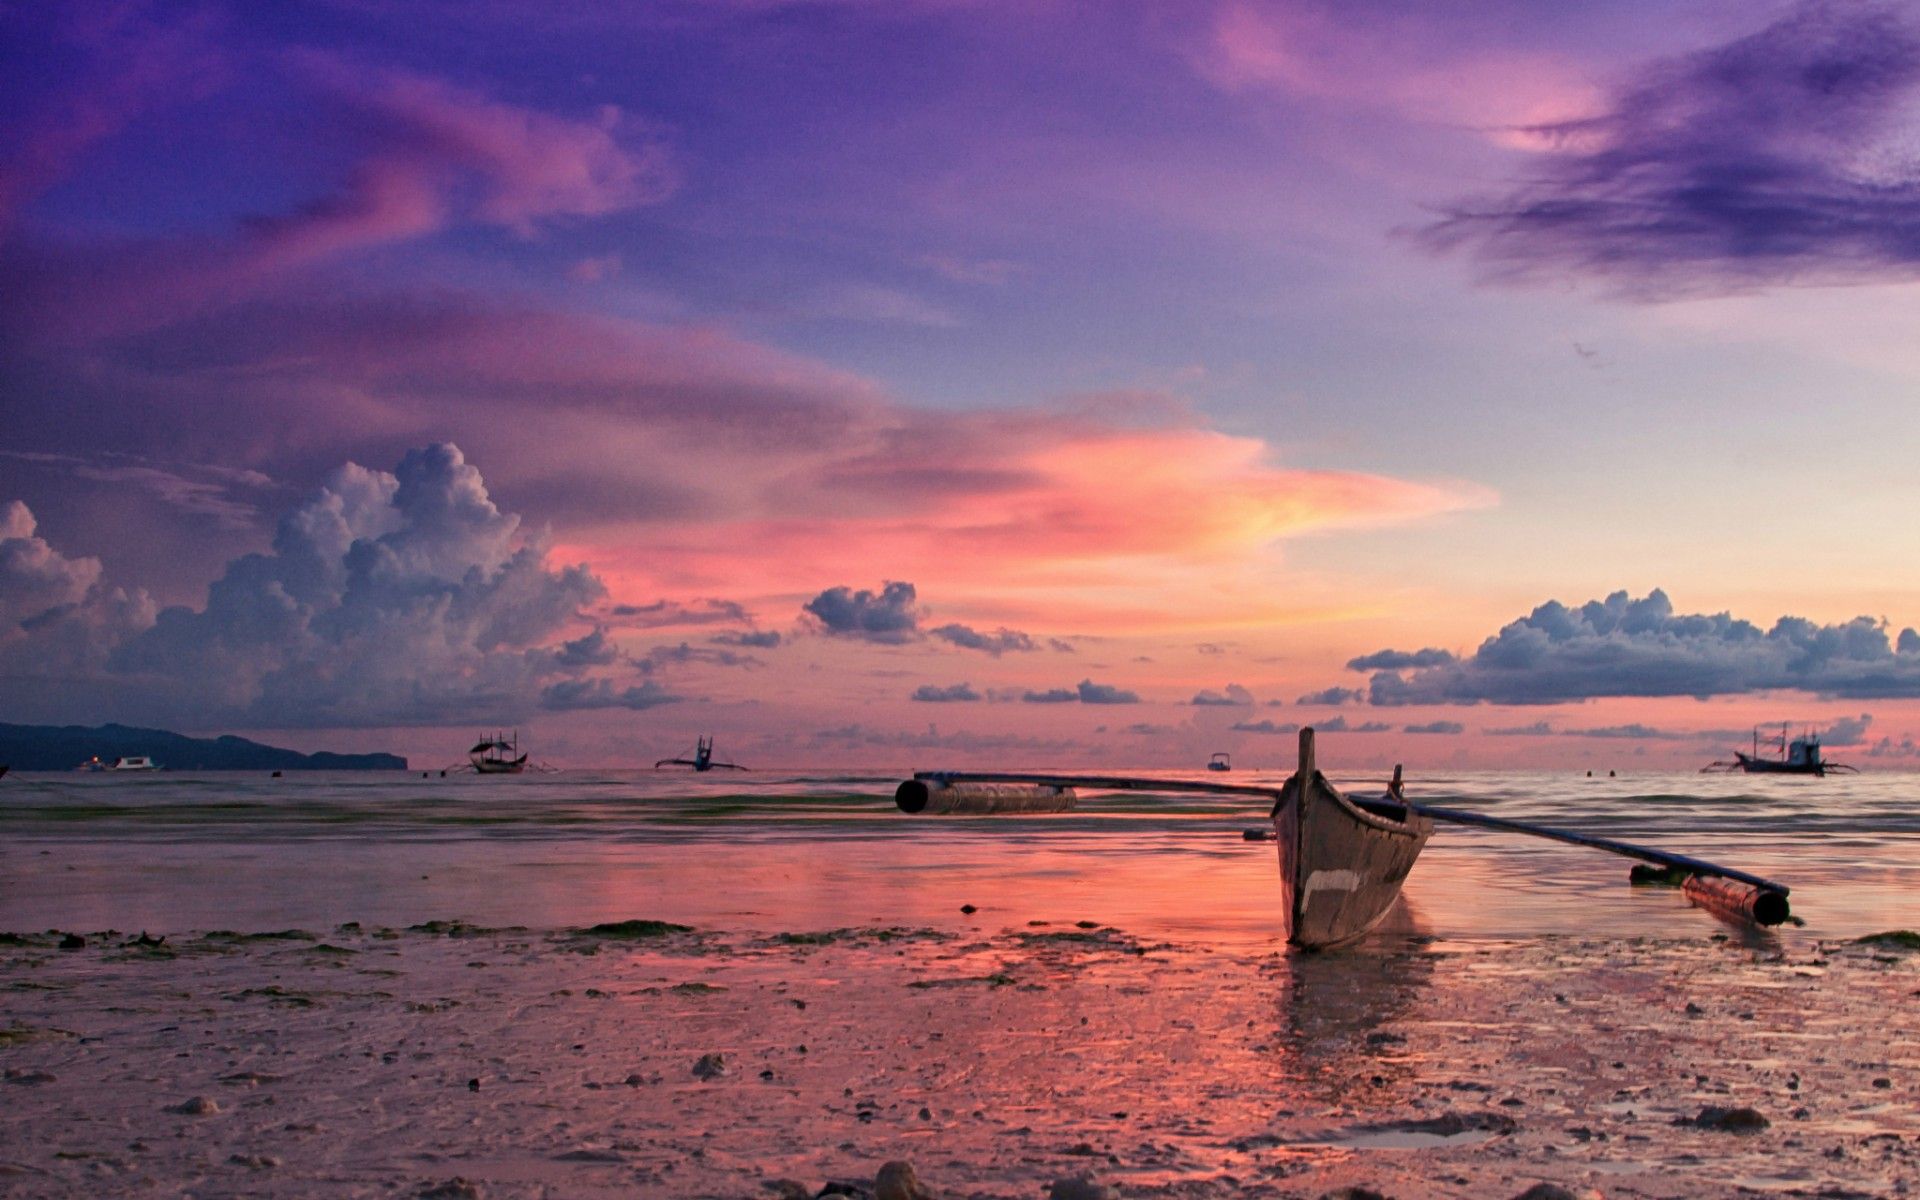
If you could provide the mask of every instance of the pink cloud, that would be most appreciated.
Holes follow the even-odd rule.
[[[336,57],[308,53],[292,57],[295,74],[309,83],[361,145],[362,158],[335,192],[287,214],[256,219],[249,228],[265,265],[282,265],[324,257],[362,246],[417,237],[456,222],[491,224],[530,238],[544,219],[601,215],[666,198],[678,183],[664,149],[655,142],[626,143],[617,137],[626,121],[618,109],[603,106],[591,120],[572,119],[496,101],[476,91],[415,73],[365,68]]]
[[[1350,11],[1305,4],[1262,6],[1234,2],[1220,9],[1195,61],[1203,76],[1226,89],[1274,88],[1302,96],[1389,108],[1411,118],[1486,129],[1502,143],[1531,147],[1534,140],[1519,129],[1566,119],[1590,111],[1599,94],[1576,65],[1554,54],[1514,49],[1465,49],[1449,45],[1443,32],[1421,18],[1359,22]]]

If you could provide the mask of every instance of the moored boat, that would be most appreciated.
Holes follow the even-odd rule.
[[[1400,789],[1398,768],[1385,800],[1360,807],[1334,787],[1316,770],[1313,729],[1300,730],[1298,770],[1283,786],[1271,814],[1278,848],[1287,941],[1297,947],[1316,950],[1340,946],[1361,938],[1378,925],[1400,894],[1401,886],[1433,830],[1433,821],[1406,805]]]
[[[1719,771],[1755,774],[1787,774],[1823,777],[1830,772],[1857,772],[1853,766],[1824,759],[1818,733],[1809,731],[1789,742],[1788,725],[1783,723],[1779,735],[1762,736],[1759,727],[1755,727],[1751,753],[1735,750],[1733,762],[1717,761],[1701,769],[1703,773]]]
[[[474,772],[482,774],[517,774],[525,771],[529,755],[525,752],[517,752],[517,730],[510,741],[497,733],[490,738],[483,737],[469,752],[470,763]]]
[[[143,755],[118,757],[112,765],[106,769],[114,771],[156,771],[161,768],[151,757]]]
[[[1217,752],[1211,756],[1207,766],[1208,771],[1223,772],[1232,771],[1231,756],[1226,752]]]

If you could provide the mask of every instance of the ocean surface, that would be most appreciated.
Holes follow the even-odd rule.
[[[1011,816],[906,816],[892,802],[901,771],[715,773],[576,771],[506,777],[393,773],[13,774],[0,780],[0,930],[152,930],[323,928],[349,921],[398,927],[437,919],[548,929],[640,917],[746,932],[828,929],[855,925],[1020,926],[1031,920],[1089,920],[1163,938],[1238,947],[1278,944],[1276,849],[1241,834],[1267,825],[1263,801],[1147,793],[1082,793],[1076,812]],[[1604,777],[1536,772],[1482,772],[1410,776],[1410,799],[1587,832],[1705,858],[1789,885],[1796,922],[1777,937],[1847,937],[1920,925],[1920,776],[1900,772],[1804,779],[1686,774]],[[1409,879],[1393,926],[1441,939],[1527,939],[1552,935],[1706,938],[1729,930],[1672,889],[1628,885],[1629,860],[1537,839],[1442,824]],[[1279,786],[1285,774],[1236,771],[1230,782]],[[1376,794],[1377,782],[1335,775],[1356,794]]]

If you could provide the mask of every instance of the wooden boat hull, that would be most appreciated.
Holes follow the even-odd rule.
[[[473,765],[475,772],[482,774],[516,774],[524,772],[527,762],[528,755],[522,754],[518,758],[509,760],[502,759],[494,760],[474,760]]]
[[[1406,809],[1398,820],[1363,810],[1352,803],[1312,768],[1311,730],[1302,730],[1302,771],[1288,780],[1272,814],[1278,850],[1287,941],[1294,946],[1311,950],[1328,949],[1351,943],[1373,930],[1388,913],[1433,829],[1433,820]]]

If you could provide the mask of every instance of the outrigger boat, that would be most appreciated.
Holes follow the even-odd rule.
[[[1783,723],[1779,734],[1762,737],[1759,726],[1755,727],[1751,754],[1735,750],[1733,762],[1717,761],[1701,769],[1701,773],[1742,771],[1751,774],[1791,774],[1823,777],[1830,772],[1858,773],[1856,767],[1823,759],[1818,734],[1811,731],[1792,741],[1788,740],[1788,724]],[[1763,745],[1774,753],[1762,755]]]
[[[491,738],[483,737],[469,752],[470,765],[475,772],[481,774],[516,774],[523,773],[527,765],[529,754],[517,751],[517,729],[509,741],[496,732]]]
[[[695,772],[705,772],[715,769],[747,770],[751,769],[734,763],[713,760],[713,741],[712,736],[697,736],[695,755],[693,759],[675,758],[664,759],[656,762],[655,769],[668,765],[682,765],[691,767]]]
[[[1075,806],[1075,789],[1216,794],[1271,798],[1273,831],[1278,850],[1285,938],[1303,951],[1331,949],[1357,941],[1376,928],[1389,912],[1438,821],[1543,837],[1655,863],[1660,871],[1635,870],[1635,881],[1679,883],[1693,902],[1735,919],[1774,926],[1788,920],[1787,886],[1701,860],[1619,841],[1406,801],[1398,765],[1382,798],[1351,798],[1329,783],[1316,767],[1313,729],[1301,729],[1299,768],[1281,787],[1123,777],[981,772],[919,772],[896,789],[896,804],[907,813],[1057,811]]]

